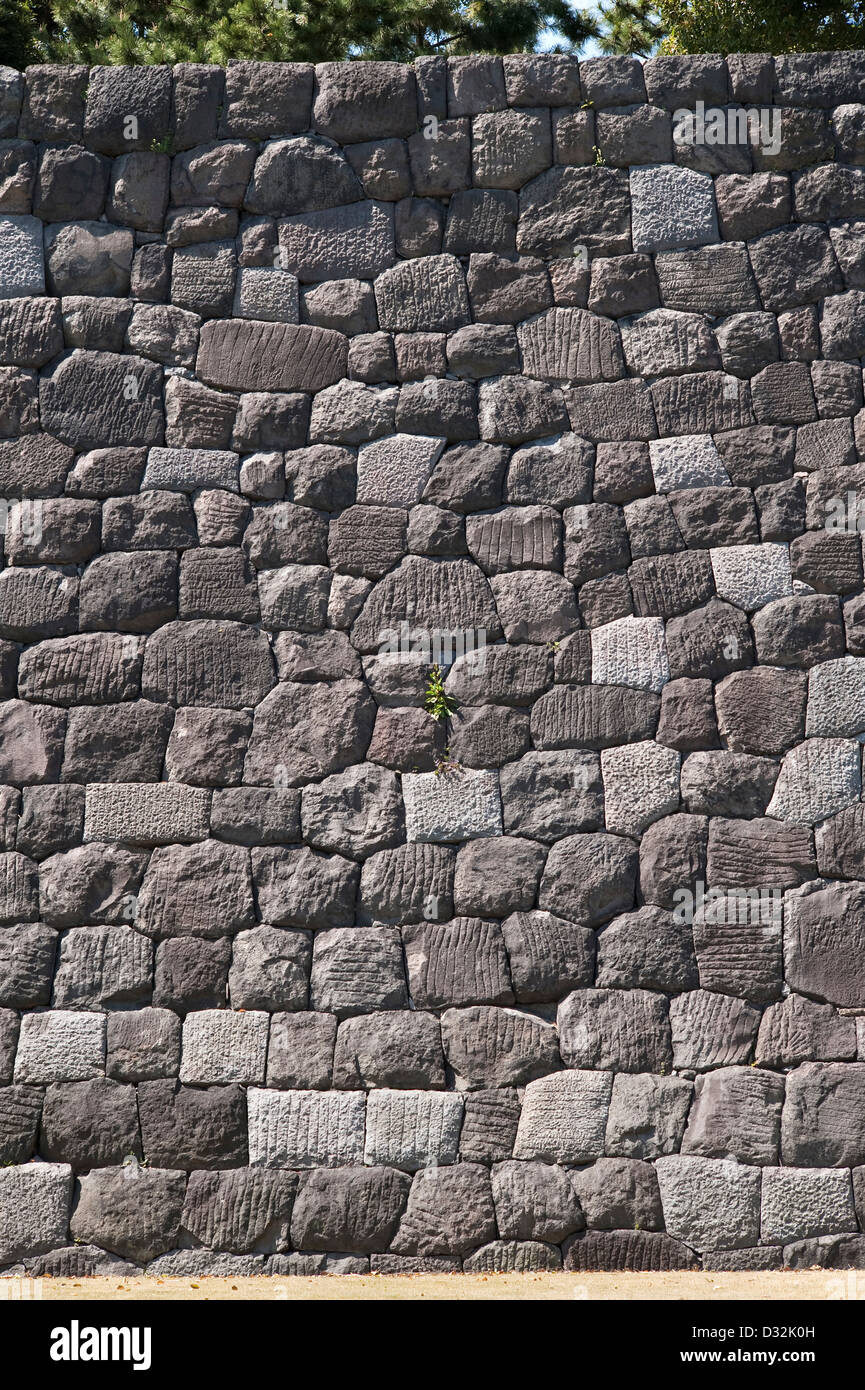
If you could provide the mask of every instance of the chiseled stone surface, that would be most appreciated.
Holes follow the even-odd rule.
[[[269,1015],[259,1011],[198,1010],[188,1014],[183,1026],[181,1065],[179,1075],[182,1082],[200,1085],[241,1083],[260,1086],[264,1081],[269,1028]]]
[[[347,1092],[273,1091],[250,1088],[248,1093],[249,1119],[249,1164],[276,1168],[303,1169],[325,1166],[339,1167],[361,1162],[363,1158],[366,1096]]]
[[[859,745],[853,741],[837,738],[812,738],[785,755],[767,814],[779,819],[806,824],[815,824],[859,801],[861,793],[861,758]]]
[[[706,434],[692,434],[669,439],[650,440],[649,447],[651,466],[657,493],[668,493],[683,489],[730,485],[730,480],[722,458],[711,436]]]
[[[660,693],[670,676],[662,619],[625,617],[593,629],[591,636],[592,658],[592,682],[603,685],[625,685]]]
[[[65,1244],[72,1193],[72,1170],[68,1164],[46,1163],[3,1167],[0,1171],[0,1263],[12,1264],[24,1257],[29,1257]]]
[[[455,1094],[423,1091],[378,1089],[371,1092],[367,1101],[366,1141],[363,1160],[369,1164],[385,1164],[411,1172],[426,1168],[455,1163],[458,1156],[459,1137],[463,1119],[463,1098]]]
[[[638,252],[658,252],[673,248],[698,246],[717,242],[718,232],[713,181],[709,175],[673,165],[634,168],[631,173],[630,184],[633,223],[632,234],[634,250]]]
[[[843,738],[854,738],[865,732],[865,659],[858,656],[850,656],[831,661],[826,661],[812,668],[808,678],[808,699],[806,719],[806,735],[810,738],[838,737]]]
[[[607,830],[616,834],[639,835],[652,823],[678,810],[679,796],[680,754],[650,740],[618,748],[601,751],[601,773],[604,785]]]
[[[377,1272],[779,1268],[863,1264],[865,1193],[865,596],[860,505],[865,490],[863,60],[855,53],[632,58],[543,53],[376,62],[0,68],[0,488],[5,566],[0,567],[0,1271],[75,1278],[147,1269],[160,1278]],[[681,145],[673,116],[696,106],[779,109],[782,147]]]
[[[158,784],[136,783],[94,783],[86,787],[84,839],[96,841],[122,841],[136,844],[157,845],[204,840],[208,833],[211,793],[205,789],[173,783]]]
[[[755,610],[774,600],[792,594],[792,579],[788,547],[777,543],[767,543],[762,545],[713,548],[710,553],[716,591],[719,597],[745,611]]]
[[[720,1248],[739,1248],[756,1244],[759,1238],[761,1169],[732,1161],[681,1155],[661,1157],[656,1164],[666,1231],[699,1251]]]
[[[442,772],[404,775],[402,782],[406,813],[406,833],[408,842],[459,842],[471,839],[501,834],[501,805],[498,774],[494,771],[474,771],[461,768]]]
[[[25,1084],[83,1081],[103,1075],[105,1070],[105,1018],[103,1014],[69,1011],[56,1009],[46,1013],[28,1013],[22,1021],[15,1063],[15,1082]]]
[[[764,1242],[776,1244],[796,1241],[822,1235],[831,1235],[858,1231],[850,1173],[848,1169],[766,1168],[762,1178],[761,1237]]]
[[[552,1162],[579,1163],[603,1156],[604,1135],[613,1083],[613,1076],[607,1072],[574,1070],[530,1082],[527,1087],[514,1150],[515,1158]]]

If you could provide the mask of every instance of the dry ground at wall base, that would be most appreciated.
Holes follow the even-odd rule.
[[[193,1301],[222,1300],[324,1301],[381,1300],[562,1300],[615,1301],[651,1300],[772,1301],[823,1301],[855,1297],[854,1276],[844,1271],[816,1270],[791,1273],[781,1272],[557,1273],[527,1274],[301,1277],[284,1278],[120,1279],[43,1279],[40,1283],[42,1300]]]

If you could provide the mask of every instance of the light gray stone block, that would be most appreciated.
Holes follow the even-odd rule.
[[[539,1079],[526,1087],[514,1150],[514,1158],[570,1163],[585,1162],[603,1156],[605,1131],[613,1084],[613,1074],[590,1071],[572,1070]]]
[[[809,673],[806,724],[806,737],[852,738],[862,733],[865,728],[865,657],[847,656],[815,665]]]
[[[55,1010],[40,1014],[26,1014],[22,1017],[14,1074],[14,1083],[43,1085],[58,1082],[85,1081],[105,1074],[105,1041],[106,1019],[104,1014],[62,1010]]]
[[[249,1165],[282,1168],[342,1167],[363,1162],[366,1095],[345,1092],[289,1091],[279,1092],[250,1088],[247,1094],[249,1125]]]
[[[767,812],[767,816],[802,824],[813,825],[859,800],[861,792],[860,744],[848,740],[827,738],[811,738],[785,755]]]
[[[156,489],[191,493],[203,488],[227,489],[234,492],[239,491],[239,456],[230,451],[153,447],[149,451],[141,490]]]
[[[494,771],[466,770],[442,773],[406,774],[401,778],[406,815],[406,834],[408,842],[457,842],[502,834],[502,814],[498,773]]]
[[[28,1257],[66,1244],[72,1187],[72,1171],[70,1165],[51,1163],[31,1163],[0,1168],[0,1265],[10,1264],[24,1256]]]
[[[697,1250],[732,1249],[757,1244],[760,1231],[760,1169],[739,1164],[733,1161],[671,1155],[659,1158],[655,1165],[659,1183],[666,1230],[668,1234]]]
[[[633,248],[635,252],[655,252],[672,249],[705,245],[719,240],[713,180],[710,175],[674,165],[656,165],[633,168],[630,173],[630,184]]]
[[[394,387],[371,385],[346,379],[318,392],[314,397],[310,416],[309,437],[311,443],[329,443],[345,445],[358,445],[393,433],[398,391]]]
[[[92,783],[86,788],[84,841],[123,841],[134,844],[157,845],[198,841],[207,838],[211,798],[210,790],[177,783]]]
[[[180,1081],[196,1085],[224,1085],[236,1083],[255,1085],[264,1085],[269,1029],[269,1016],[266,1012],[207,1009],[188,1013],[183,1025]]]
[[[445,446],[445,439],[413,435],[397,434],[368,444],[359,449],[357,467],[357,502],[362,504],[387,505],[404,508],[412,507],[420,501],[425,487]]]
[[[626,617],[593,629],[591,633],[592,667],[592,683],[604,685],[623,685],[659,693],[670,678],[670,673],[665,641],[663,619]]]
[[[747,611],[753,611],[774,600],[789,596],[792,592],[792,577],[788,546],[778,543],[767,543],[759,545],[732,546],[711,549],[710,554],[717,596]]]
[[[707,434],[681,435],[672,438],[649,441],[650,460],[656,488],[659,493],[671,492],[683,489],[730,485],[730,479],[719,453],[711,436]]]
[[[456,1163],[463,1116],[463,1097],[454,1093],[379,1089],[371,1092],[367,1102],[367,1120],[364,1162],[371,1165],[384,1164],[412,1172],[422,1169]]]
[[[45,294],[45,277],[43,247],[43,224],[39,219],[29,216],[0,216],[0,300]]]
[[[766,1168],[762,1176],[761,1238],[764,1243],[782,1243],[824,1235],[831,1235],[858,1231],[850,1170],[845,1168],[820,1170],[811,1168]]]
[[[611,832],[634,836],[640,834],[653,822],[678,810],[681,755],[676,751],[649,740],[601,751],[601,771],[604,788],[606,829]]]
[[[299,290],[296,276],[278,267],[241,267],[237,278],[233,311],[234,317],[264,321],[297,323],[299,318]]]
[[[170,1251],[157,1257],[145,1267],[146,1277],[159,1279],[172,1278],[184,1279],[209,1278],[237,1279],[263,1275],[266,1271],[266,1259],[264,1255],[246,1254],[239,1255],[197,1249]]]

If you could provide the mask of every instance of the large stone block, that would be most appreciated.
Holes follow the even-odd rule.
[[[179,1077],[181,1082],[202,1085],[241,1083],[251,1085],[264,1084],[269,1027],[269,1017],[265,1012],[255,1011],[197,1010],[189,1014],[183,1024],[182,1055]]]
[[[679,809],[680,753],[651,741],[644,741],[620,748],[604,749],[601,753],[601,772],[604,785],[605,820],[607,831],[624,835],[637,836],[652,823]]]
[[[777,1165],[784,1083],[783,1077],[752,1067],[730,1067],[710,1072],[696,1079],[694,1100],[682,1145],[681,1152],[712,1158],[729,1159],[755,1165]]]
[[[865,896],[861,884],[827,884],[819,881],[787,894],[785,901],[785,976],[791,988],[842,1007],[860,1008],[865,994],[865,985],[858,968],[861,955],[860,941],[865,927]]]
[[[568,1163],[583,1163],[602,1156],[604,1151],[604,1137],[614,1078],[610,1073],[590,1071],[569,1071],[530,1082],[526,1089],[514,1152],[515,1158]]]
[[[340,63],[320,63],[316,69],[317,88],[312,117],[315,129],[336,142],[351,143],[412,134],[418,119],[415,74],[405,65],[384,62]]]
[[[252,1167],[289,1168],[342,1167],[363,1162],[365,1115],[367,1099],[364,1094],[342,1092],[270,1091],[251,1088],[248,1093],[249,1117],[249,1156]]]
[[[334,330],[290,323],[271,323],[242,319],[207,322],[202,329],[197,360],[197,374],[208,385],[252,392],[318,391],[340,380],[346,374],[347,342],[343,335]]]
[[[602,256],[625,254],[632,250],[630,228],[631,196],[626,172],[603,167],[563,167],[550,169],[520,189],[520,212],[517,247],[520,252],[549,257],[572,255],[577,246],[585,246],[590,254]]]
[[[444,255],[410,260],[383,272],[376,280],[375,287],[380,327],[390,332],[450,332],[469,322],[469,308],[464,276],[458,260],[454,256]]]
[[[606,1119],[605,1152],[610,1156],[646,1160],[677,1153],[680,1146],[693,1093],[693,1084],[683,1078],[666,1075],[618,1073],[614,1076],[609,1111]]]
[[[519,1086],[559,1068],[559,1053],[555,1030],[551,1025],[517,1010],[482,1007],[447,1011],[442,1015],[442,1041],[446,1057],[456,1076],[458,1086],[467,1089],[483,1089],[498,1086]]]
[[[385,1164],[410,1172],[456,1163],[463,1116],[463,1098],[453,1093],[379,1089],[371,1092],[367,1101],[367,1122],[364,1162],[368,1164]]]
[[[594,628],[591,635],[592,657],[592,682],[603,685],[623,685],[651,691],[660,692],[670,677],[664,635],[664,624],[661,618],[638,618],[628,617]]]
[[[772,799],[767,809],[768,816],[801,824],[814,824],[860,800],[861,787],[860,753],[857,743],[841,739],[812,738],[785,754]]]
[[[698,1249],[737,1248],[758,1243],[760,1227],[760,1170],[730,1161],[687,1156],[664,1156],[654,1165],[658,1176],[667,1233]]]
[[[361,931],[349,926],[321,932],[315,939],[310,985],[310,1006],[345,1017],[372,1013],[384,1009],[405,1009],[408,1005],[403,959],[398,930],[390,928],[368,928]]]
[[[189,846],[171,845],[156,849],[152,854],[137,902],[135,919],[137,927],[151,937],[194,936],[214,938],[230,934],[254,924],[253,894],[248,851],[243,847],[206,840]]]
[[[567,1066],[618,1072],[669,1072],[672,1062],[672,1051],[666,998],[659,993],[640,989],[587,989],[574,991],[559,1005],[557,1019],[562,1056]]]
[[[410,996],[416,1008],[435,1008],[472,1004],[511,1004],[513,999],[507,956],[499,923],[468,917],[458,917],[447,923],[426,922],[410,925],[402,930]]]
[[[764,1242],[783,1243],[857,1231],[850,1174],[844,1169],[820,1171],[812,1169],[769,1168],[762,1175],[761,1238]]]
[[[0,1260],[5,1265],[64,1244],[66,1240],[72,1191],[72,1171],[68,1164],[29,1164],[3,1167],[0,1171]]]
[[[305,1180],[294,1206],[291,1221],[292,1243],[304,1251],[333,1250],[361,1253],[386,1251],[390,1246],[409,1195],[411,1180],[407,1175],[386,1167],[369,1167],[365,1169],[317,1170]]]
[[[145,938],[128,926],[106,927],[91,926],[65,933],[61,941],[54,981],[54,1003],[56,1007],[74,1009],[97,1009],[126,1004],[139,1005],[149,997],[152,985],[152,946]]]
[[[656,165],[632,170],[630,177],[630,191],[633,225],[633,249],[638,252],[657,252],[679,247],[698,246],[718,241],[717,220],[713,184],[708,175],[673,165]]]
[[[457,772],[413,774],[403,775],[402,784],[406,815],[406,833],[409,842],[461,842],[482,836],[501,835],[501,801],[497,772],[461,770]]]
[[[289,217],[279,223],[280,263],[282,269],[295,275],[302,282],[317,282],[344,279],[373,279],[392,266],[395,260],[393,212],[390,204],[369,201],[352,203],[343,207],[307,212]]]
[[[158,365],[137,356],[77,349],[62,358],[40,381],[40,417],[45,430],[60,439],[72,443],[79,449],[111,446],[160,445],[163,437],[162,372]]]
[[[175,1170],[145,1168],[136,1163],[128,1163],[121,1167],[97,1169],[81,1176],[78,1196],[70,1225],[71,1234],[74,1240],[93,1244],[130,1259],[144,1262],[176,1247],[179,1241],[187,1175]]]
[[[861,1165],[865,1151],[865,1065],[857,1063],[822,1063],[809,1061],[788,1074],[781,1135],[781,1158],[784,1165],[814,1168],[832,1167],[843,1168]]]
[[[211,796],[207,790],[175,784],[117,783],[90,783],[86,789],[84,839],[90,841],[121,841],[138,845],[152,845],[201,840],[207,837]]]
[[[13,299],[24,296],[45,294],[45,274],[43,252],[43,224],[38,218],[27,216],[3,216],[0,221],[0,299]]]
[[[48,1084],[56,1082],[79,1082],[105,1075],[105,1015],[56,1009],[46,1013],[26,1014],[22,1022],[15,1064],[15,1083],[20,1084]]]
[[[465,1255],[473,1248],[493,1239],[496,1227],[489,1173],[481,1164],[462,1163],[453,1167],[437,1167],[418,1172],[413,1181],[407,1205],[393,1244],[394,1251],[424,1255]]]

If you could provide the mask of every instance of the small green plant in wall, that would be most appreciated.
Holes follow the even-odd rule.
[[[456,760],[451,757],[449,747],[445,749],[444,753],[437,756],[434,772],[437,777],[462,774],[464,770],[463,766]]]
[[[433,718],[440,722],[444,722],[455,712],[456,706],[455,701],[447,694],[444,684],[444,679],[441,669],[437,664],[431,668],[427,682],[424,699],[424,708]]]

